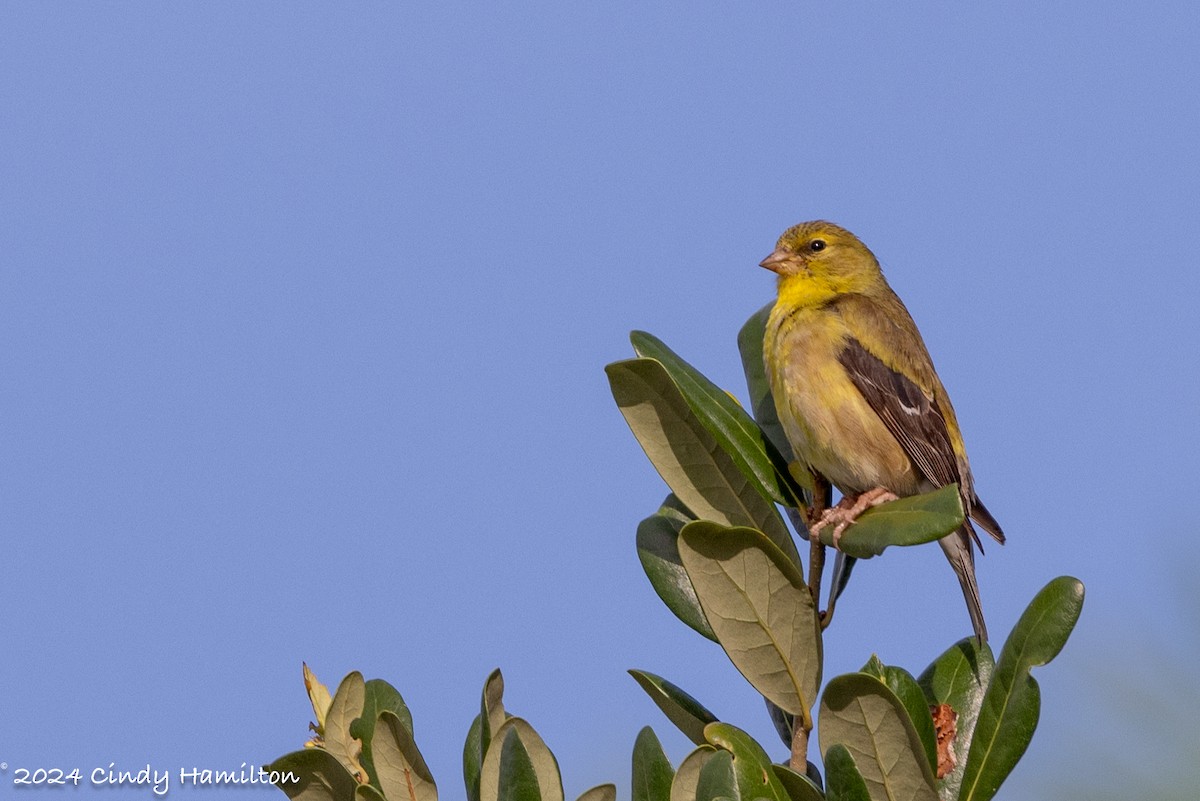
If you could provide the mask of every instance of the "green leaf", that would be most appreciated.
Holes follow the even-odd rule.
[[[936,776],[937,764],[937,752],[936,733],[928,701],[924,693],[913,676],[901,667],[887,666],[882,679],[888,688],[894,693],[905,709],[909,720],[923,745],[931,770]]]
[[[800,717],[806,726],[811,725],[811,707],[820,685],[822,650],[819,619],[810,593],[797,567],[762,533],[750,528],[730,527],[703,520],[686,525],[679,538],[680,555],[706,615],[720,643],[733,663],[754,688],[782,709]]]
[[[981,647],[973,636],[961,640],[936,659],[917,679],[931,705],[948,704],[956,712],[956,735],[952,745],[957,765],[939,782],[939,795],[945,801],[955,801],[958,797],[975,726],[986,690],[992,679],[994,664],[990,647],[986,643]]]
[[[482,801],[564,801],[564,795],[557,761],[542,739],[526,721],[517,717],[510,717],[494,734],[492,744],[485,757],[480,779],[480,795]]]
[[[712,746],[705,744],[694,749],[681,763],[675,775],[671,788],[670,801],[694,801],[697,797],[697,792],[700,774],[705,764],[717,754],[718,750]]]
[[[369,784],[361,784],[356,787],[354,797],[355,801],[389,801],[382,793],[373,786]]]
[[[671,788],[675,772],[652,728],[646,725],[639,733],[636,739],[632,759],[632,801],[669,801]]]
[[[480,801],[479,792],[480,792],[479,783],[483,760],[483,754],[481,742],[481,715],[476,715],[472,722],[464,745],[463,756],[463,776],[468,801]]]
[[[493,745],[488,754],[481,777],[481,796],[484,801],[542,801],[543,795],[533,763],[527,749],[515,727],[501,727],[494,738]]]
[[[824,782],[819,768],[816,762],[808,761],[805,775],[808,780],[813,783],[816,787],[820,788],[824,787]]]
[[[788,473],[787,462],[772,441],[731,395],[717,386],[658,339],[646,332],[634,331],[630,336],[637,356],[654,359],[662,364],[695,414],[766,500],[788,506],[804,506],[803,493]]]
[[[738,344],[755,420],[782,457],[790,462],[794,459],[791,447],[778,416],[768,377],[766,373],[764,355],[764,345],[766,324],[774,304],[772,301],[750,317],[740,330],[738,336]]]
[[[884,676],[886,667],[875,653],[873,654],[858,672],[873,676],[878,679],[882,680]]]
[[[344,801],[353,797],[357,783],[352,775],[336,757],[322,748],[307,748],[283,756],[263,768],[285,778],[290,774],[299,778],[294,782],[279,781],[275,783],[290,798],[299,801]]]
[[[791,535],[774,505],[764,498],[692,411],[679,389],[661,363],[651,359],[634,359],[610,364],[606,368],[613,396],[621,412],[650,460],[673,492],[697,518],[726,524],[760,528],[798,565],[799,556]]]
[[[960,797],[963,801],[989,801],[1025,751],[1037,725],[1040,709],[1040,690],[1036,681],[1030,674],[1031,668],[1049,663],[1059,653],[1069,637],[1081,613],[1084,597],[1084,586],[1078,579],[1064,576],[1053,580],[1038,593],[1022,615],[1002,648],[993,678],[984,696],[963,776]]]
[[[351,733],[351,725],[362,714],[365,701],[365,684],[361,673],[355,671],[345,676],[334,695],[326,719],[324,741],[326,750],[338,760],[352,776],[361,776],[365,782],[368,775],[360,762],[361,744]]]
[[[836,677],[828,683],[821,701],[819,731],[822,752],[827,753],[835,745],[842,744],[848,749],[869,789],[872,799],[901,798],[913,801],[936,801],[935,780],[921,742],[904,707],[894,693],[878,679],[868,674],[856,673]],[[832,777],[827,775],[832,787]]]
[[[802,775],[785,765],[773,764],[772,769],[791,801],[824,801],[825,797],[818,786],[808,776]]]
[[[673,723],[695,744],[700,745],[705,743],[704,727],[708,724],[717,721],[716,717],[696,699],[673,683],[652,673],[638,670],[628,670],[630,674],[666,716]]]
[[[679,533],[687,522],[695,519],[682,505],[674,495],[670,495],[658,511],[638,524],[636,540],[639,559],[653,588],[669,609],[682,621],[694,630],[715,642],[716,638],[704,615],[693,587],[680,561],[677,542]]]
[[[412,735],[414,733],[411,713],[400,693],[387,682],[381,679],[372,679],[365,682],[364,717],[373,712],[376,718],[384,711],[392,711]]]
[[[793,715],[782,710],[768,699],[764,699],[768,713],[774,728],[784,746],[790,750],[794,733],[795,720]]]
[[[762,747],[745,732],[730,724],[717,722],[705,727],[705,736],[712,745],[727,751],[733,755],[733,767],[740,797],[748,799],[770,799],[774,801],[788,801],[788,794],[772,769],[771,759]]]
[[[830,592],[829,610],[831,614],[838,600],[848,584],[854,565],[858,562],[855,558],[838,551],[835,556],[834,565],[832,573]]]
[[[480,775],[493,735],[509,717],[503,706],[503,695],[504,685],[501,671],[497,668],[487,677],[481,694],[480,713],[473,721],[464,745],[463,768],[468,801],[480,801]]]
[[[715,801],[720,798],[741,799],[742,797],[738,791],[736,775],[733,768],[733,756],[729,751],[719,750],[706,761],[700,770],[696,788],[695,801]]]
[[[824,761],[828,786],[828,801],[871,801],[872,797],[863,776],[859,771],[852,755],[845,745],[839,743],[832,746],[825,755]]]
[[[374,757],[379,783],[379,788],[389,801],[437,801],[437,792],[434,780],[413,739],[411,730],[400,717],[390,710],[384,710],[378,717],[374,740]]]
[[[907,546],[922,544],[936,540],[956,530],[963,523],[963,508],[956,483],[928,493],[901,498],[870,509],[862,514],[853,525],[844,530],[837,547],[848,556],[865,559],[878,555],[890,545]],[[827,545],[833,545],[833,526],[827,526],[820,530],[820,540]]]
[[[923,691],[914,678],[902,668],[885,665],[873,654],[860,672],[874,677],[886,685],[896,696],[906,711],[908,718],[919,738],[928,759],[932,771],[936,774],[937,764],[936,734],[928,701]]]
[[[498,667],[486,679],[481,698],[481,745],[485,754],[495,733],[510,717],[504,709],[503,702],[504,680],[501,672]]]
[[[584,792],[576,801],[616,801],[616,788],[614,784],[609,783],[596,786]]]
[[[390,711],[396,715],[412,737],[413,727],[411,714],[400,693],[387,682],[380,679],[371,679],[364,684],[364,705],[361,715],[353,721],[350,727],[351,735],[362,742],[362,751],[361,762],[371,779],[372,784],[379,786],[374,765],[372,744],[375,726],[378,716],[384,711]]]

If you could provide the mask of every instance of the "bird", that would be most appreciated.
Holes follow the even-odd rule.
[[[957,483],[965,514],[963,525],[938,541],[959,580],[976,637],[981,645],[988,637],[975,572],[973,544],[982,547],[972,521],[1002,545],[1005,541],[1003,530],[978,497],[956,415],[923,340],[907,308],[886,281],[877,258],[855,234],[835,224],[820,220],[801,223],[786,230],[760,266],[777,274],[777,299],[768,317],[764,339],[764,363],[779,419],[796,458],[816,479],[836,487],[843,496],[837,505],[817,512],[809,523],[811,534],[833,524],[835,547],[842,533],[865,510],[888,501]]]

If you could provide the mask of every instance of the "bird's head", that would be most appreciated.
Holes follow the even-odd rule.
[[[850,231],[827,221],[811,221],[792,226],[779,238],[776,248],[760,265],[778,274],[780,292],[792,291],[815,295],[831,295],[863,291],[879,280],[880,268],[874,254]]]

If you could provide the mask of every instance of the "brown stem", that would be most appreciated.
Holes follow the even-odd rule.
[[[789,767],[802,775],[806,775],[808,766],[807,755],[808,744],[812,726],[811,714],[807,710],[802,714],[794,717]],[[821,585],[825,562],[825,545],[820,542],[819,538],[809,535],[810,546],[808,585],[815,607],[819,610]],[[831,484],[820,475],[814,475],[814,489],[812,503],[806,511],[805,524],[810,533],[816,522],[820,520],[831,503],[832,495]],[[822,617],[821,625],[823,629],[825,625]]]
[[[819,611],[820,605],[821,585],[825,562],[825,545],[820,542],[819,538],[810,534],[810,555],[808,585],[815,606]],[[820,521],[826,509],[830,506],[832,498],[832,489],[830,483],[822,476],[814,474],[814,486],[812,503],[808,511],[808,528],[810,533],[816,522]],[[825,614],[820,614],[822,630],[828,625]]]
[[[808,584],[815,605],[819,610],[821,585],[825,561],[825,545],[820,542],[818,538],[814,537],[810,539],[810,554]]]
[[[811,726],[807,727],[803,725],[802,716],[797,715],[793,723],[793,732],[789,762],[789,767],[802,775],[807,774],[807,749]]]
[[[810,520],[810,525],[820,520],[825,510],[831,505],[832,495],[832,489],[829,481],[819,474],[813,474],[813,492],[812,503],[809,508],[808,512]]]

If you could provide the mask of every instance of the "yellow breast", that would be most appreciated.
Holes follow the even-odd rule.
[[[921,480],[904,451],[848,377],[837,357],[852,334],[835,308],[828,306],[799,306],[777,303],[768,320],[763,354],[780,420],[798,460],[828,479],[844,493],[856,493],[883,486],[903,496],[921,491]]]

